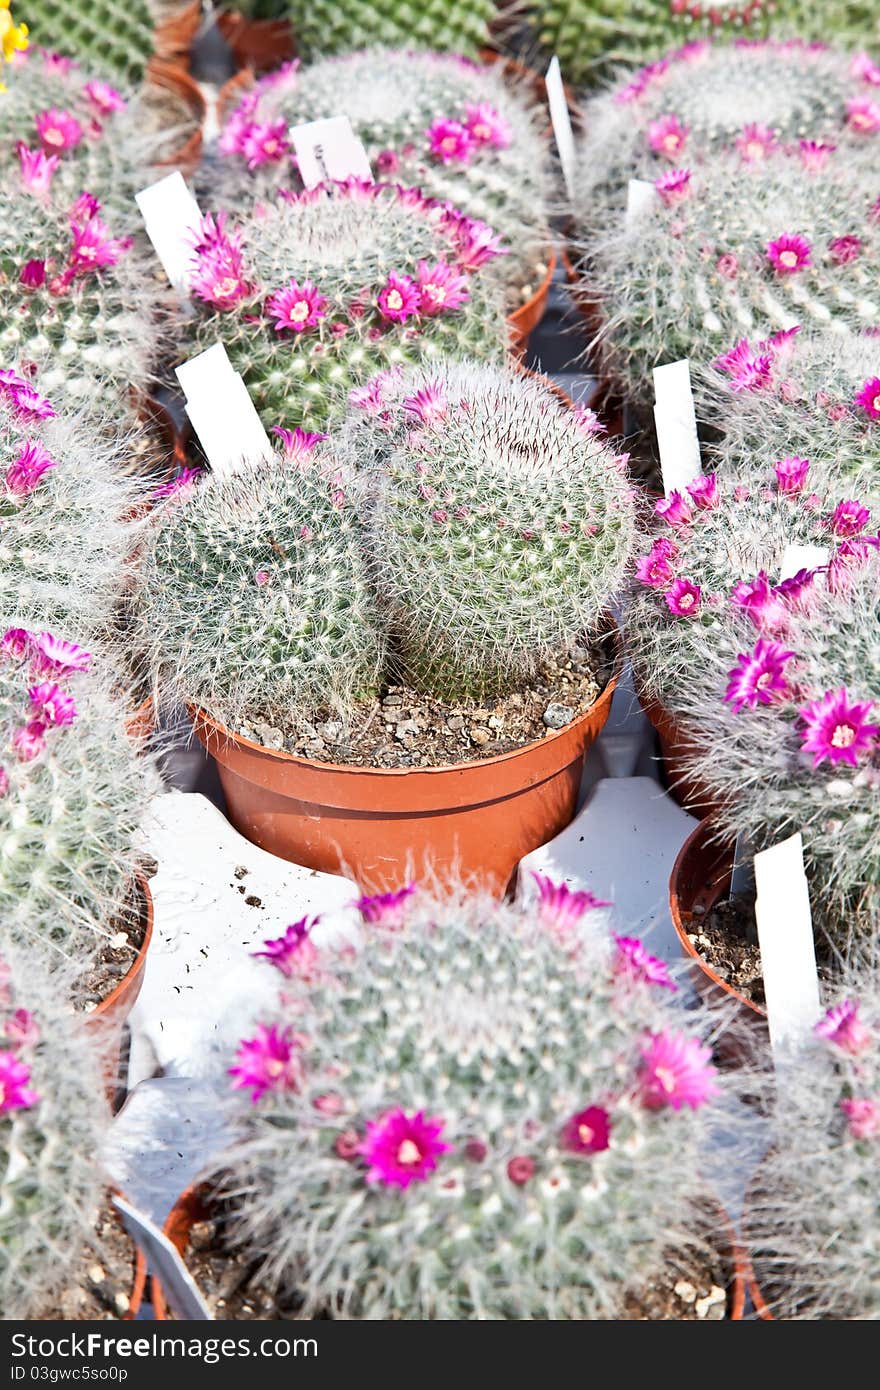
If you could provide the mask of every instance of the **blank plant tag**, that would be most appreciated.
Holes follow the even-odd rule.
[[[564,180],[570,201],[574,196],[576,157],[575,142],[568,105],[564,89],[558,57],[554,56],[545,75],[545,85],[550,115]]]
[[[779,578],[780,583],[795,576],[798,572],[804,569],[812,571],[827,566],[830,556],[829,548],[817,545],[806,545],[790,543],[786,547],[782,559]]]
[[[648,181],[637,179],[630,179],[628,183],[625,219],[628,229],[645,212],[650,210],[656,204],[657,196],[654,184]]]
[[[194,261],[194,235],[201,227],[202,215],[198,204],[179,171],[163,178],[135,194],[135,199],[144,221],[146,231],[172,286],[181,291],[187,291]]]
[[[225,476],[244,465],[273,458],[272,447],[242,379],[233,369],[223,345],[218,343],[175,369],[186,398],[186,409],[213,472]]]
[[[750,837],[741,832],[736,838],[734,850],[734,860],[731,878],[730,897],[746,897],[752,895],[755,887],[753,851],[753,845]]]
[[[807,1039],[820,1015],[820,1001],[808,885],[804,870],[802,835],[798,833],[769,849],[755,855],[754,864],[757,889],[756,917],[770,1035],[775,1061],[795,1053]]]
[[[655,399],[654,415],[665,495],[677,490],[682,491],[701,474],[701,459],[688,359],[653,368]]]
[[[343,181],[352,177],[372,182],[373,176],[364,145],[355,134],[347,117],[339,116],[319,120],[290,128],[289,133],[297,159],[300,175],[307,190],[327,181]]]
[[[147,1217],[133,1207],[121,1196],[115,1195],[112,1200],[130,1236],[142,1252],[148,1263],[150,1271],[160,1282],[168,1305],[177,1318],[187,1320],[212,1320],[211,1313],[177,1250],[165,1234]]]

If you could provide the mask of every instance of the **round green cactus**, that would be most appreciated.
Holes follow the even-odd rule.
[[[219,144],[223,157],[218,167],[207,170],[217,205],[232,207],[297,179],[285,133],[287,127],[339,115],[347,116],[364,145],[377,178],[388,178],[454,206],[495,230],[508,252],[491,266],[504,279],[509,310],[516,310],[537,288],[549,260],[549,209],[553,181],[546,137],[546,113],[515,91],[498,72],[453,56],[387,49],[376,49],[324,61],[300,71],[293,64],[261,80],[231,115]]]
[[[153,49],[155,17],[147,0],[45,0],[28,0],[27,15],[32,47],[51,50],[85,63],[99,75],[127,83],[140,82]]]
[[[355,51],[372,45],[407,46],[455,53],[473,57],[490,42],[489,26],[496,17],[495,0],[426,0],[417,6],[397,0],[311,0],[287,0],[287,12],[293,27],[298,52],[307,62],[330,55]]]
[[[385,368],[431,362],[445,355],[502,360],[508,334],[500,288],[487,275],[482,252],[475,258],[460,218],[415,191],[384,185],[356,184],[317,189],[299,196],[282,194],[271,204],[260,203],[234,230],[208,218],[199,247],[192,288],[204,311],[190,324],[194,349],[224,341],[234,368],[240,373],[265,424],[320,428],[342,417],[352,390]]]

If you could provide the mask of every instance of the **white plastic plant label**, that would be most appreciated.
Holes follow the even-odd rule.
[[[779,578],[780,583],[793,577],[804,569],[812,571],[828,565],[830,555],[829,547],[790,543],[786,545],[781,564]]]
[[[545,75],[545,85],[550,115],[564,180],[569,199],[574,197],[576,156],[574,137],[568,105],[564,89],[558,57],[554,56]]]
[[[174,369],[186,396],[186,410],[213,472],[228,475],[241,466],[272,458],[273,449],[242,379],[233,369],[224,346],[219,343]]]
[[[638,179],[629,179],[627,190],[627,203],[625,217],[627,228],[631,227],[636,220],[644,213],[654,207],[657,197],[655,186],[652,182]]]
[[[135,199],[144,221],[146,231],[172,286],[181,291],[187,291],[194,260],[194,235],[202,223],[202,215],[197,201],[178,171],[163,178],[135,194]]]
[[[296,156],[300,175],[306,188],[310,189],[326,181],[343,181],[352,177],[372,182],[373,176],[364,145],[355,134],[347,116],[336,116],[292,127],[289,132]]]
[[[655,399],[654,414],[664,488],[667,497],[675,490],[682,491],[701,474],[700,450],[688,359],[653,368]]]
[[[146,1258],[150,1271],[161,1283],[168,1305],[177,1318],[185,1320],[212,1320],[211,1313],[177,1250],[165,1234],[146,1216],[133,1207],[121,1196],[115,1195],[112,1200],[129,1234]]]
[[[809,1036],[820,1015],[820,1000],[808,885],[804,869],[802,835],[798,833],[755,856],[754,865],[757,894],[755,909],[771,1043],[776,1063],[796,1052]]]

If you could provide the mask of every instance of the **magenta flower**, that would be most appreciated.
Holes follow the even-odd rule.
[[[419,290],[419,310],[427,316],[434,316],[444,311],[457,309],[469,299],[465,277],[459,274],[443,261],[430,264],[426,261],[420,260],[417,267]]]
[[[421,424],[430,427],[440,423],[446,418],[448,411],[448,403],[440,380],[432,380],[413,395],[405,398],[402,403],[404,410],[418,419]]]
[[[469,271],[474,271],[498,256],[509,254],[508,250],[502,246],[499,236],[484,222],[475,219],[463,218],[458,223],[456,235],[459,250],[458,261],[461,267]]]
[[[852,1056],[858,1055],[872,1045],[873,1037],[871,1030],[859,1019],[859,1005],[857,1001],[847,999],[840,1004],[828,1009],[816,1025],[814,1030],[817,1035]]]
[[[685,527],[693,520],[693,514],[687,500],[679,491],[673,490],[667,498],[658,499],[655,503],[655,514],[663,519],[670,525],[674,527]]]
[[[753,581],[741,581],[734,588],[730,597],[731,603],[743,609],[755,627],[765,630],[782,630],[788,625],[789,615],[785,602],[770,582],[766,572],[762,570]]]
[[[69,265],[74,274],[85,273],[116,264],[132,244],[132,238],[113,238],[108,228],[96,214],[82,225],[75,223],[71,226],[72,242]]]
[[[98,116],[105,117],[126,108],[126,102],[120,93],[106,82],[98,80],[92,80],[84,85],[83,92],[94,108]]]
[[[218,149],[222,155],[243,155],[245,142],[253,124],[252,118],[259,101],[259,94],[255,92],[248,92],[230,116],[218,140]]]
[[[283,427],[274,426],[271,431],[281,440],[286,460],[300,460],[306,458],[312,453],[319,443],[324,442],[329,437],[326,433],[310,432],[298,427],[291,431]]]
[[[789,692],[784,670],[785,663],[795,656],[795,652],[784,650],[780,644],[762,638],[758,640],[752,652],[739,654],[736,666],[728,673],[728,684],[724,699],[733,705],[737,713],[746,707],[754,710],[759,704],[768,705],[786,696]]]
[[[847,122],[849,129],[858,134],[872,134],[880,129],[880,104],[869,98],[856,98],[847,102],[846,107]]]
[[[850,72],[853,77],[867,82],[871,85],[880,86],[880,69],[867,52],[861,51],[853,55],[850,65]]]
[[[51,154],[58,154],[74,147],[82,140],[84,132],[79,122],[67,111],[52,108],[37,115],[35,121],[38,138],[46,151]]]
[[[50,674],[89,671],[91,662],[91,654],[79,645],[57,637],[48,632],[44,631],[32,637],[30,645],[33,655],[32,659],[34,671],[39,674]]]
[[[73,698],[61,690],[55,682],[46,681],[29,688],[27,692],[31,707],[32,717],[45,725],[54,726],[64,726],[72,724],[77,717],[77,708]]]
[[[643,1105],[649,1109],[659,1109],[668,1106],[678,1111],[684,1106],[697,1109],[718,1093],[714,1080],[717,1073],[710,1061],[712,1049],[697,1039],[671,1033],[665,1030],[657,1034],[650,1034],[641,1046],[642,1062],[639,1080],[639,1089]]]
[[[869,1139],[880,1133],[880,1107],[875,1100],[864,1098],[847,1098],[840,1101],[840,1108],[846,1117],[850,1134],[857,1139]]]
[[[735,142],[736,147],[745,162],[752,163],[761,161],[778,148],[778,144],[775,133],[771,128],[754,123],[750,123],[745,126]]]
[[[617,973],[624,974],[639,981],[675,991],[677,987],[669,974],[668,968],[663,961],[649,953],[640,939],[636,938],[614,935],[614,939],[618,952],[615,967]]]
[[[870,509],[866,507],[856,499],[848,499],[839,503],[832,514],[830,525],[835,534],[847,538],[856,536],[863,531],[870,520]]]
[[[779,492],[784,495],[794,495],[799,493],[803,490],[810,465],[808,460],[794,456],[790,456],[775,463],[774,468]]]
[[[548,877],[532,870],[532,876],[538,888],[538,918],[542,925],[564,937],[578,925],[586,914],[595,910],[611,906],[609,902],[598,900],[589,890],[573,890],[563,883],[556,884]]]
[[[13,409],[22,415],[43,420],[54,418],[56,413],[52,405],[29,385],[11,372],[4,373],[0,372],[0,389]],[[4,376],[10,379],[4,381]]]
[[[299,978],[308,979],[314,976],[319,953],[309,935],[319,919],[304,917],[286,928],[284,935],[278,938],[264,940],[264,950],[251,953],[256,957],[268,959],[285,977],[291,978],[295,973]]]
[[[837,148],[835,144],[808,139],[801,139],[799,143],[799,152],[801,159],[808,171],[816,172],[822,169],[830,156]]]
[[[531,1157],[524,1155],[517,1155],[509,1160],[506,1170],[509,1180],[518,1186],[522,1186],[531,1180],[535,1172],[535,1163]]]
[[[772,358],[770,354],[759,350],[753,351],[747,339],[742,339],[728,352],[717,359],[714,364],[718,369],[727,373],[731,378],[731,389],[735,392],[761,390],[768,386],[771,380]]]
[[[857,259],[861,255],[863,243],[860,237],[853,235],[846,235],[832,239],[829,243],[829,253],[833,261],[839,265],[847,264]]]
[[[475,105],[466,105],[465,110],[466,117],[465,126],[474,143],[478,145],[487,145],[500,149],[507,148],[512,142],[512,131],[508,122],[488,103],[482,103]]]
[[[290,146],[287,137],[287,124],[283,118],[273,123],[259,124],[251,124],[243,133],[241,141],[241,152],[247,161],[249,170],[253,171],[268,164],[281,162],[289,152]]]
[[[203,470],[197,468],[183,467],[174,478],[156,487],[151,495],[154,500],[160,500],[181,495],[190,491],[195,484],[202,476]]]
[[[607,1110],[599,1106],[591,1106],[570,1116],[562,1132],[562,1145],[571,1152],[578,1154],[593,1154],[605,1151],[609,1148],[611,1123]]]
[[[392,149],[384,149],[377,154],[375,163],[377,169],[380,173],[387,174],[392,174],[396,172],[399,166],[399,158],[396,152]]]
[[[0,1056],[0,1114],[30,1108],[39,1102],[40,1096],[29,1085],[31,1079],[30,1070],[13,1051],[1,1051]]]
[[[720,499],[716,474],[702,474],[691,484],[687,486],[687,492],[699,510],[711,510],[719,505]]]
[[[664,203],[668,206],[680,201],[690,194],[690,187],[691,171],[686,168],[676,168],[663,174],[654,181],[654,187]]]
[[[425,133],[429,143],[431,154],[445,164],[455,161],[466,162],[470,159],[476,143],[469,129],[458,121],[445,119],[435,122]]]
[[[37,721],[32,721],[25,726],[16,729],[11,740],[13,749],[20,762],[31,762],[42,753],[45,743],[45,726]]]
[[[14,1048],[20,1049],[34,1046],[40,1039],[41,1031],[33,1015],[26,1008],[18,1008],[6,1021],[4,1028],[5,1036]]]
[[[278,334],[286,330],[299,333],[316,326],[326,314],[327,300],[309,278],[301,286],[295,279],[291,279],[286,287],[276,292],[267,302],[267,311],[276,318],[275,329]]]
[[[2,799],[8,794],[9,788],[9,777],[4,767],[0,766],[0,799]]]
[[[810,604],[809,599],[814,586],[817,571],[812,571],[806,568],[802,568],[794,575],[780,582],[775,588],[775,593],[783,599],[788,607],[798,607],[804,612],[809,611]]]
[[[739,262],[737,257],[732,253],[723,253],[717,258],[716,265],[716,269],[720,275],[727,279],[733,280],[737,278],[739,267]]]
[[[677,578],[673,583],[670,589],[665,595],[665,601],[670,611],[674,616],[692,618],[696,616],[700,609],[701,603],[701,587],[684,578]]]
[[[420,303],[420,290],[409,276],[398,275],[393,269],[377,298],[377,306],[382,317],[389,321],[404,322],[409,318],[418,315]]]
[[[867,717],[873,708],[874,701],[852,702],[847,687],[830,692],[801,709],[799,713],[805,725],[802,747],[805,752],[813,753],[814,768],[827,759],[834,765],[842,762],[856,767],[859,754],[869,749],[880,730],[880,726],[869,723]]]
[[[241,1041],[236,1052],[236,1065],[227,1073],[234,1078],[234,1089],[250,1089],[252,1103],[256,1104],[268,1090],[297,1090],[301,1080],[301,1067],[297,1051],[298,1045],[289,1028],[280,1031],[277,1026],[258,1025],[256,1034],[253,1038]]]
[[[598,414],[590,407],[579,404],[571,411],[571,417],[581,432],[589,436],[605,433],[605,428]]]
[[[405,919],[407,901],[417,890],[417,884],[412,882],[399,889],[371,896],[363,896],[354,903],[363,920],[371,925],[377,925],[387,929],[396,930],[402,927]]]
[[[206,229],[203,224],[202,240],[196,250],[196,265],[189,278],[189,285],[193,294],[221,311],[230,311],[251,294],[251,287],[245,276],[241,251],[236,238],[226,236],[220,228]]]
[[[24,445],[18,455],[9,466],[6,473],[6,486],[9,492],[16,496],[25,497],[35,489],[46,472],[58,465],[39,441],[29,440]]]
[[[38,259],[32,259],[25,263],[19,274],[19,283],[27,289],[38,289],[44,285],[46,278],[46,265],[44,260]]]
[[[80,65],[70,58],[54,51],[42,48],[40,52],[43,64],[44,71],[49,74],[60,76],[67,76]],[[26,53],[22,53],[22,58],[26,57]]]
[[[34,151],[19,142],[18,149],[21,176],[23,185],[29,192],[39,195],[44,195],[48,193],[56,170],[60,162],[59,155],[46,155],[43,150]]]
[[[688,136],[688,128],[681,125],[674,115],[667,114],[651,122],[648,128],[648,142],[651,150],[673,161],[683,150]]]
[[[767,256],[778,275],[788,275],[797,273],[811,265],[811,248],[808,242],[801,236],[787,233],[767,243],[766,250]]]
[[[677,555],[677,547],[662,539],[655,541],[650,552],[638,560],[636,575],[640,582],[651,587],[662,588],[675,577],[670,561]]]
[[[875,377],[865,381],[854,398],[854,405],[860,408],[873,420],[880,420],[880,377]]]
[[[0,639],[0,653],[8,657],[20,657],[30,652],[34,638],[34,634],[28,630],[21,628],[7,628]]]
[[[79,195],[70,210],[69,219],[72,223],[87,221],[99,214],[102,206],[96,197],[87,191],[83,191]]]
[[[369,1165],[365,1182],[398,1187],[404,1191],[414,1182],[424,1182],[436,1170],[438,1158],[453,1147],[440,1139],[445,1122],[438,1117],[426,1118],[422,1110],[411,1116],[399,1108],[387,1112],[377,1121],[368,1123],[366,1136],[357,1149]]]

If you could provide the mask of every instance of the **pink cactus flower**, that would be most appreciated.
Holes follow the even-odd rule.
[[[739,654],[736,665],[729,673],[725,701],[731,703],[738,714],[744,708],[755,709],[759,705],[770,705],[780,700],[790,693],[784,671],[785,663],[794,657],[796,653],[784,649],[780,644],[763,638],[758,640],[752,652]]]
[[[366,1136],[357,1149],[368,1165],[365,1181],[369,1184],[379,1183],[405,1190],[414,1182],[425,1182],[437,1168],[437,1161],[441,1155],[451,1151],[452,1146],[441,1140],[445,1122],[439,1117],[426,1118],[423,1110],[409,1116],[399,1107],[382,1115],[377,1121],[368,1123]]]
[[[610,1143],[611,1120],[607,1110],[599,1106],[590,1106],[572,1115],[566,1123],[562,1132],[562,1144],[569,1152],[585,1155],[590,1155],[608,1150]]]
[[[716,262],[716,269],[720,275],[727,279],[733,280],[737,278],[739,267],[739,262],[737,257],[732,253],[722,253],[718,258]]]
[[[282,162],[289,153],[290,145],[287,136],[287,122],[282,118],[275,122],[263,124],[252,124],[242,133],[241,144],[241,152],[247,161],[248,169],[252,171],[269,164]]]
[[[227,121],[219,138],[218,147],[220,153],[227,156],[244,154],[245,143],[253,124],[252,118],[259,102],[258,92],[249,92],[242,100]]]
[[[718,369],[727,373],[731,378],[731,388],[734,392],[755,391],[766,388],[771,383],[772,356],[768,353],[752,349],[747,339],[741,339],[731,350],[717,359],[714,364]]]
[[[58,465],[39,441],[29,440],[24,445],[18,455],[8,467],[5,480],[7,489],[13,496],[24,497],[31,493],[39,484],[45,473]]]
[[[720,504],[720,497],[716,474],[702,474],[691,484],[687,485],[687,492],[699,510],[712,510]]]
[[[70,268],[76,273],[87,273],[101,268],[115,265],[132,244],[131,237],[119,238],[112,237],[109,229],[97,215],[93,215],[82,226],[74,222],[71,227],[72,243],[70,254]]]
[[[847,102],[846,106],[847,124],[850,130],[859,135],[867,135],[872,134],[880,130],[880,104],[869,98],[856,98]]]
[[[859,1017],[859,1001],[847,999],[840,1004],[829,1008],[815,1027],[815,1034],[850,1055],[855,1056],[865,1051],[872,1045],[874,1040],[872,1032]]]
[[[745,163],[754,163],[763,161],[778,148],[778,144],[775,133],[771,128],[754,123],[750,123],[745,126],[735,142],[736,147]]]
[[[18,143],[18,153],[22,183],[26,190],[39,196],[47,195],[54,175],[60,162],[60,155],[48,155],[42,150],[33,151],[23,143]]]
[[[18,414],[34,419],[45,420],[54,418],[56,413],[51,404],[27,383],[15,377],[14,373],[5,374],[15,380],[7,381],[1,380],[4,374],[0,373],[0,391],[5,396],[7,401]]]
[[[642,583],[653,588],[663,588],[674,579],[674,573],[670,562],[677,554],[677,547],[661,539],[654,542],[650,552],[638,560],[636,572],[636,577]]]
[[[45,726],[37,721],[32,721],[25,726],[16,729],[11,740],[13,749],[20,762],[31,762],[41,754],[45,745]]]
[[[66,111],[52,108],[38,114],[35,119],[37,135],[45,151],[50,154],[58,155],[78,145],[84,137],[84,131],[78,120]]]
[[[281,1031],[277,1026],[258,1025],[256,1034],[253,1038],[241,1041],[236,1052],[236,1064],[227,1073],[234,1078],[234,1089],[250,1090],[252,1103],[256,1104],[270,1090],[298,1090],[301,1083],[302,1074],[297,1041],[288,1027]]]
[[[318,444],[327,440],[329,436],[325,433],[304,431],[300,426],[291,431],[283,427],[275,426],[272,431],[281,441],[286,461],[303,460],[313,453]]]
[[[833,261],[839,265],[848,264],[858,259],[862,252],[863,246],[862,239],[855,235],[846,235],[832,239],[829,243],[829,253]]]
[[[458,249],[458,264],[465,270],[474,271],[498,256],[510,254],[508,249],[502,246],[499,236],[484,222],[474,219],[465,218],[460,221],[456,233]]]
[[[511,127],[489,103],[482,103],[475,105],[466,105],[465,110],[466,119],[464,124],[475,145],[487,145],[499,149],[508,148],[512,144],[513,135]]]
[[[836,535],[846,538],[854,537],[864,530],[870,520],[871,514],[869,509],[856,499],[849,499],[840,502],[835,508],[830,521],[831,528]]]
[[[677,578],[665,596],[666,603],[671,613],[676,617],[693,618],[700,612],[702,592],[700,586],[684,578]]]
[[[612,906],[609,902],[600,900],[587,890],[573,890],[563,883],[558,884],[546,876],[532,870],[532,876],[538,888],[537,910],[539,923],[561,937],[567,938],[581,922],[585,915],[599,909]]]
[[[690,194],[691,171],[686,168],[675,168],[663,174],[654,181],[654,186],[662,201],[668,206],[680,202]]]
[[[19,1008],[5,1021],[4,1030],[7,1041],[16,1049],[24,1049],[34,1046],[39,1040],[41,1036],[41,1031],[33,1015],[26,1008]]]
[[[25,263],[19,274],[19,283],[24,287],[31,290],[40,288],[44,285],[46,278],[46,266],[44,260],[32,259]]]
[[[874,1138],[880,1131],[880,1106],[876,1101],[866,1098],[853,1098],[841,1099],[840,1108],[847,1119],[849,1131],[853,1138],[860,1140]]]
[[[571,412],[571,417],[580,431],[589,436],[605,434],[605,427],[596,411],[584,405],[576,405]]]
[[[437,121],[425,132],[432,156],[444,163],[459,162],[466,163],[472,156],[476,143],[469,129],[459,121],[445,119]]]
[[[811,246],[802,236],[787,233],[767,243],[766,250],[767,256],[777,274],[783,276],[798,273],[811,265]]]
[[[31,652],[35,636],[32,632],[26,629],[9,627],[5,631],[0,639],[0,655],[7,657],[19,658]]]
[[[126,109],[126,102],[119,91],[104,81],[93,80],[85,84],[83,91],[95,110],[98,116],[105,117]]]
[[[8,794],[10,782],[8,774],[4,768],[0,765],[0,801]],[[2,988],[0,988],[0,1002],[2,1002]]]
[[[790,456],[775,463],[774,468],[779,492],[784,495],[795,495],[800,493],[804,488],[810,465],[808,460],[794,456]]]
[[[517,1155],[510,1159],[506,1169],[509,1180],[517,1186],[523,1186],[531,1180],[535,1172],[535,1163],[531,1157],[524,1155]]]
[[[56,76],[67,76],[80,66],[73,59],[56,52],[41,47],[40,54],[42,59],[44,72]],[[28,57],[23,52],[22,57]]]
[[[668,497],[656,500],[654,510],[656,515],[664,520],[670,525],[677,528],[687,527],[693,521],[693,513],[686,498],[678,490],[673,490]]]
[[[880,377],[873,377],[864,382],[854,398],[854,405],[862,410],[873,420],[880,420]]]
[[[396,172],[399,167],[399,158],[396,152],[391,149],[383,149],[376,157],[376,167],[379,172],[385,174],[392,174]]]
[[[301,333],[316,326],[326,314],[327,299],[321,294],[311,280],[307,278],[301,286],[295,279],[291,279],[285,287],[273,294],[267,302],[267,312],[275,318],[275,332],[280,333],[286,331]]]
[[[405,398],[402,403],[404,410],[410,415],[414,416],[421,424],[430,428],[446,419],[448,412],[448,402],[441,382],[437,379],[430,381],[413,395]]]
[[[48,726],[67,726],[74,722],[78,713],[74,699],[66,693],[53,681],[44,681],[28,689],[27,693],[33,718]]]
[[[100,201],[87,191],[83,191],[78,196],[71,208],[69,214],[69,219],[72,223],[88,221],[100,213],[101,207]]]
[[[859,755],[871,749],[880,731],[880,726],[867,721],[874,705],[874,701],[852,702],[848,689],[843,687],[836,691],[829,692],[802,708],[799,713],[804,725],[802,740],[802,750],[813,754],[814,768],[827,760],[833,765],[843,762],[857,767]]]
[[[12,1051],[0,1051],[0,1114],[30,1108],[39,1102],[40,1096],[30,1087],[31,1075],[28,1066]]]
[[[268,959],[287,979],[294,976],[307,980],[315,978],[319,953],[311,938],[312,928],[317,924],[318,918],[304,917],[286,928],[284,935],[278,938],[264,940],[264,950],[251,953],[256,957]]]
[[[647,951],[642,941],[638,938],[615,935],[613,939],[618,950],[614,968],[617,973],[647,984],[677,991],[677,986],[670,976],[668,968],[664,962]]]
[[[60,638],[46,631],[42,631],[31,638],[32,665],[35,673],[46,675],[62,673],[87,672],[90,668],[92,654],[78,645]]]
[[[829,158],[836,150],[837,146],[831,143],[805,139],[801,139],[798,147],[801,160],[808,172],[818,172],[823,168]]]
[[[354,904],[365,923],[392,930],[399,930],[404,924],[408,901],[417,891],[417,884],[412,882],[399,889],[375,895],[361,896]]]
[[[377,306],[382,317],[388,321],[403,322],[418,315],[420,303],[420,292],[418,287],[410,277],[398,274],[392,270],[377,298]]]
[[[674,115],[667,114],[651,122],[647,133],[649,145],[652,151],[672,161],[678,158],[685,146],[689,132],[688,127],[682,126]]]
[[[850,65],[850,73],[855,79],[864,81],[874,86],[880,86],[880,68],[866,51],[862,51],[853,55]]]
[[[743,609],[755,627],[765,631],[783,630],[789,625],[789,613],[784,601],[771,584],[766,573],[762,569],[753,581],[740,581],[733,589],[730,600],[734,605]]]
[[[155,488],[151,495],[154,500],[160,500],[188,495],[199,480],[203,475],[203,469],[183,467],[175,477]]]
[[[668,1106],[678,1111],[685,1106],[695,1110],[719,1093],[715,1084],[716,1070],[711,1063],[711,1048],[698,1040],[664,1030],[657,1034],[650,1034],[641,1046],[642,1063],[639,1080],[639,1092],[643,1105],[649,1109],[660,1109]]]
[[[421,259],[417,268],[419,291],[419,311],[427,316],[435,316],[445,311],[457,309],[469,299],[466,278],[459,274],[443,261],[439,261],[433,264]]]

